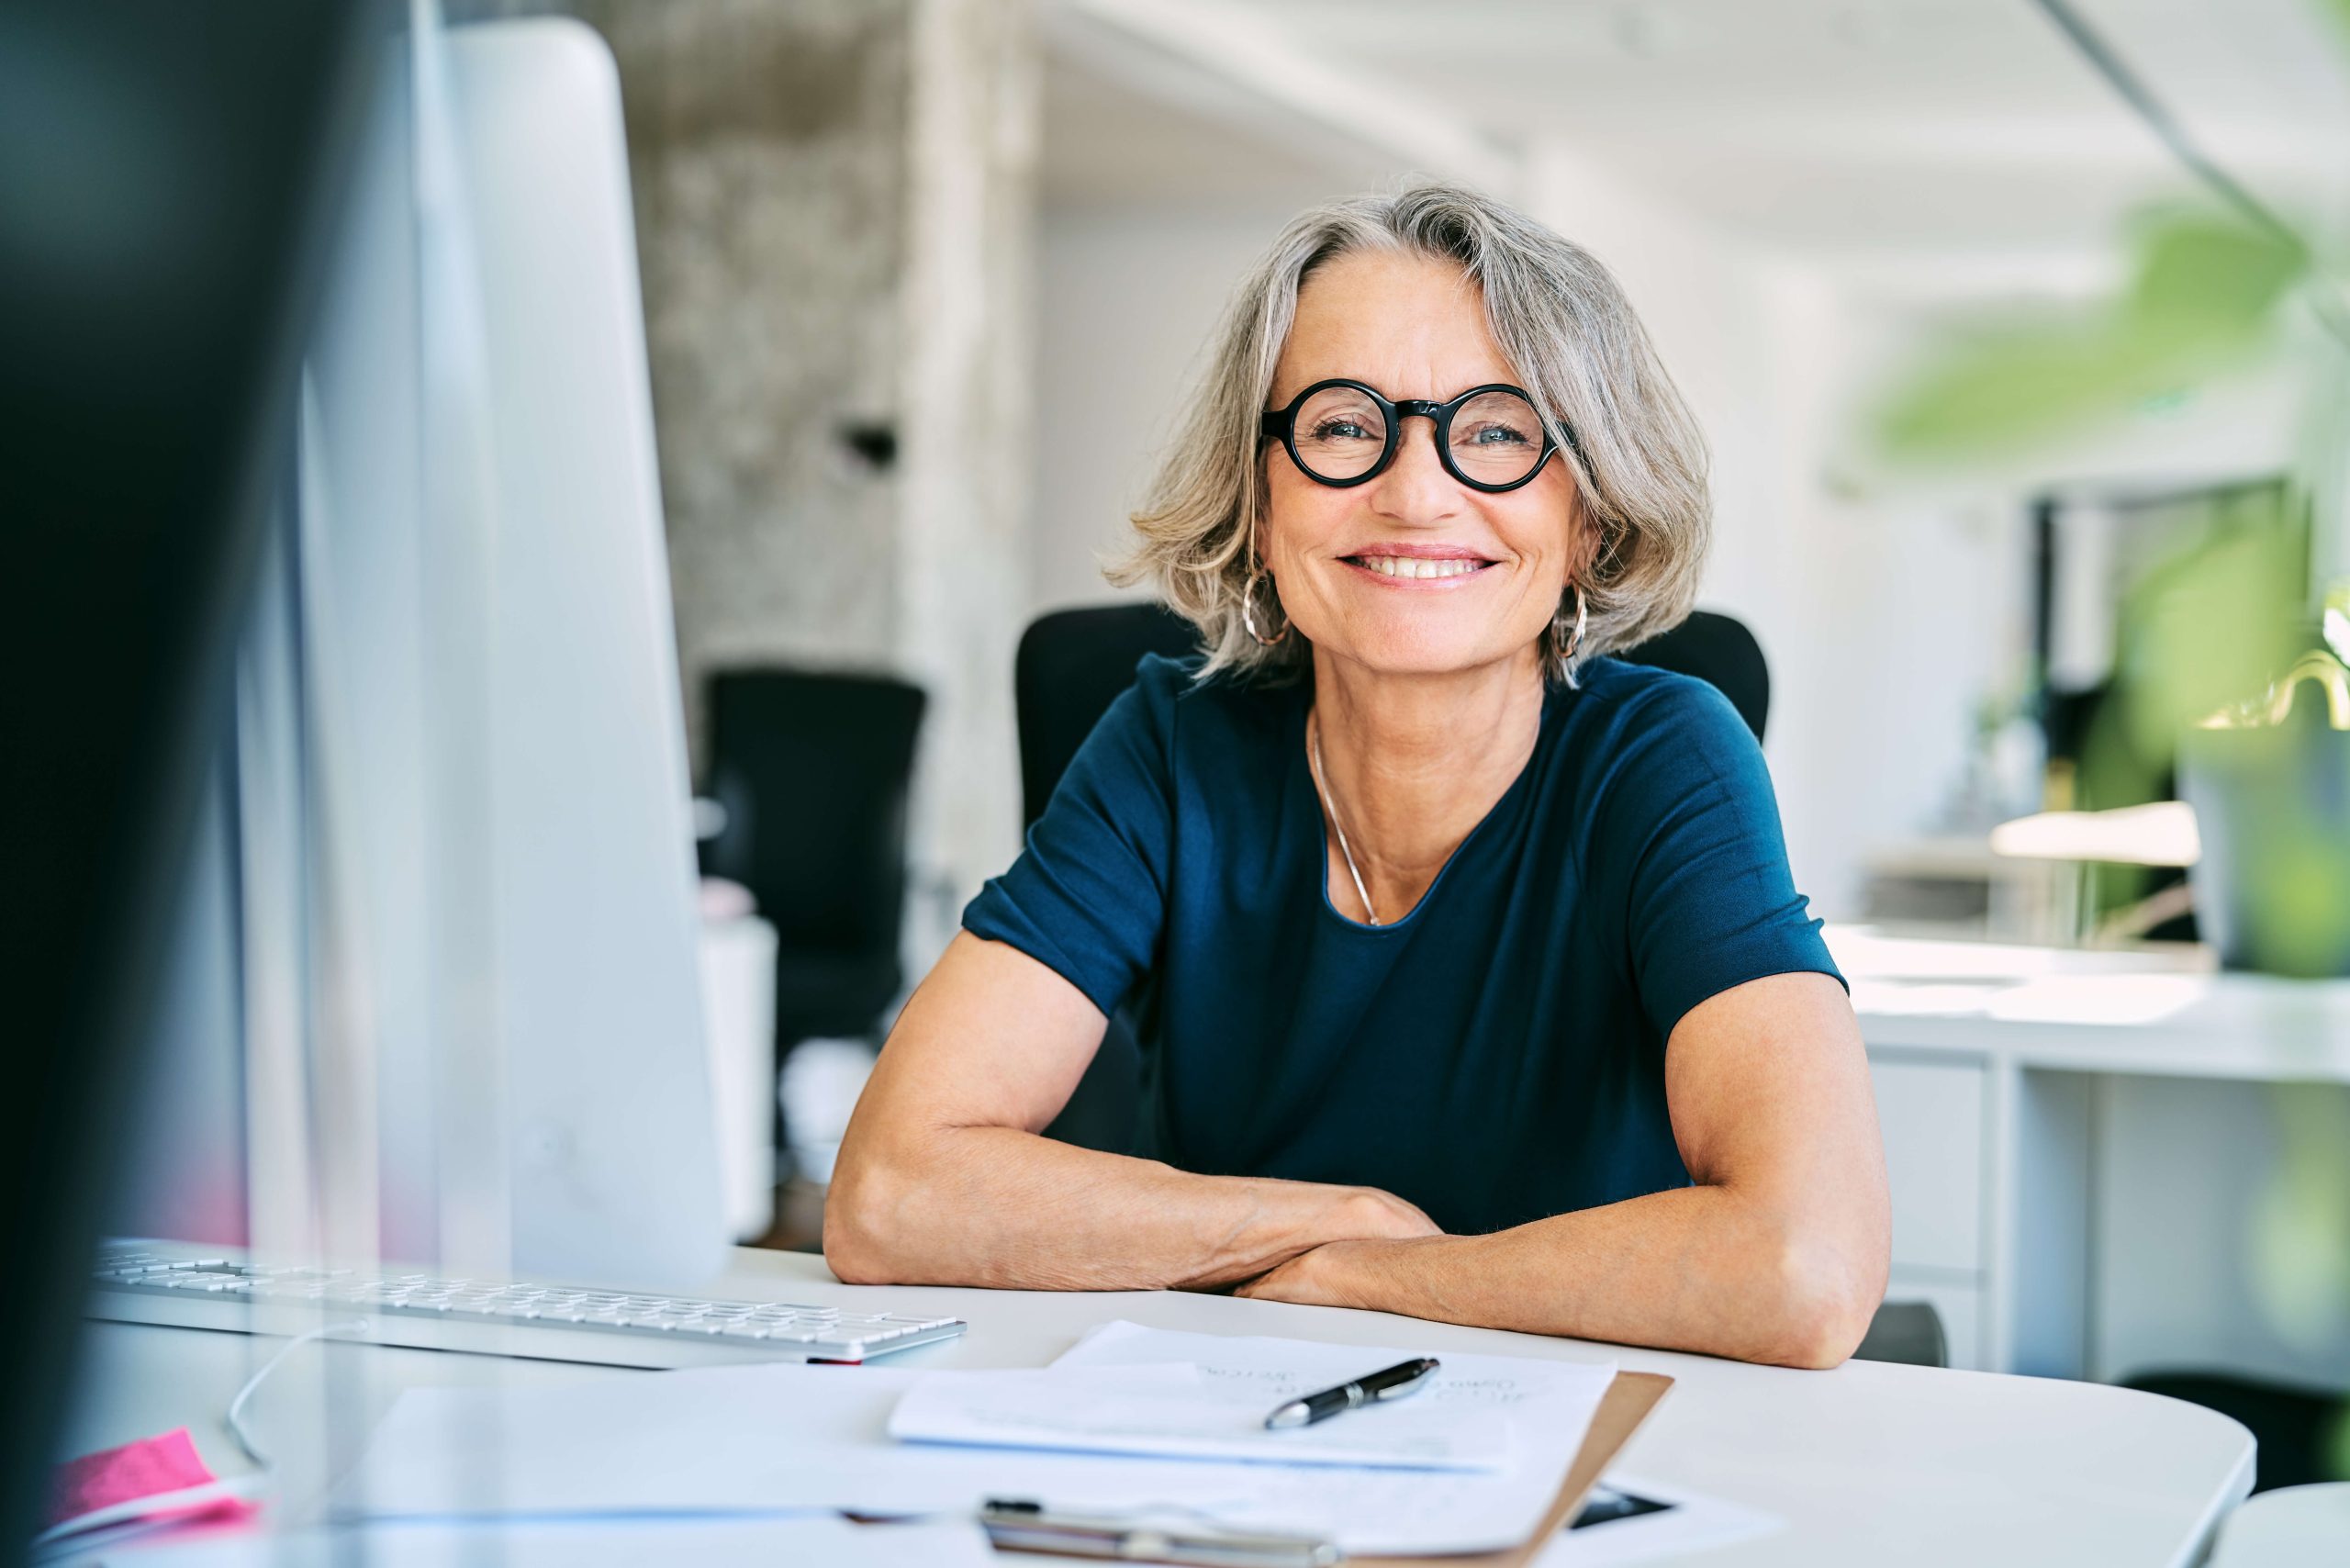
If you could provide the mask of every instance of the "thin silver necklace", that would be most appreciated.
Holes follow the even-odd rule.
[[[1318,713],[1310,713],[1308,725],[1310,756],[1318,795],[1327,812],[1346,865],[1366,913],[1368,924],[1375,928],[1382,924],[1368,896],[1366,887],[1352,853],[1337,811],[1327,787],[1318,743]]]

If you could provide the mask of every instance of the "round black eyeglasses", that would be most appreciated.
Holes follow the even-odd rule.
[[[1262,413],[1261,435],[1281,440],[1295,465],[1311,480],[1336,488],[1368,483],[1390,466],[1398,450],[1403,419],[1418,415],[1430,419],[1440,461],[1454,479],[1488,494],[1510,491],[1533,480],[1557,447],[1527,391],[1505,384],[1481,385],[1441,403],[1417,399],[1393,401],[1361,382],[1343,378],[1320,381],[1301,391],[1285,409]]]

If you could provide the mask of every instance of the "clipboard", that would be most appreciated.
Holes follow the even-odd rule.
[[[1389,1568],[1523,1568],[1567,1528],[1607,1467],[1671,1388],[1674,1380],[1660,1373],[1618,1372],[1610,1384],[1552,1503],[1532,1537],[1515,1547],[1491,1552],[1431,1556],[1355,1555],[1347,1561]]]
[[[1382,1568],[1523,1568],[1572,1520],[1606,1468],[1673,1383],[1662,1374],[1618,1372],[1603,1398],[1551,1504],[1530,1539],[1513,1547],[1489,1552],[1416,1555],[1355,1554],[1342,1560]],[[1338,1561],[1328,1543],[1298,1537],[1225,1537],[1173,1543],[1154,1531],[1138,1530],[1111,1520],[1097,1529],[1060,1523],[1032,1533],[1013,1522],[990,1518],[999,1554],[1182,1562],[1325,1562]],[[1030,1507],[1034,1505],[990,1505],[992,1509]]]

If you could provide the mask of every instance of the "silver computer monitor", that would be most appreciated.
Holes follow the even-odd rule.
[[[726,1246],[699,997],[688,782],[618,77],[602,41],[578,23],[542,19],[444,29],[429,23],[388,48],[312,337],[279,529],[247,632],[216,813],[192,879],[160,1074],[119,1230],[484,1270],[606,1282],[684,1284],[713,1272]]]

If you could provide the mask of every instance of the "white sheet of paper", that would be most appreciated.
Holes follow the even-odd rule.
[[[1534,1568],[1620,1568],[1624,1565],[1663,1559],[1678,1562],[1688,1556],[1771,1533],[1785,1527],[1783,1519],[1740,1505],[1641,1476],[1610,1473],[1602,1487],[1674,1505],[1668,1510],[1612,1520],[1583,1529],[1561,1530],[1535,1560]]]
[[[1288,1400],[1397,1363],[1360,1355],[1346,1376],[1320,1383],[1301,1376],[1281,1385],[1194,1363],[1169,1361],[1135,1364],[1077,1362],[1043,1369],[936,1372],[923,1378],[895,1406],[888,1428],[900,1440],[1292,1464],[1499,1472],[1510,1464],[1513,1424],[1505,1412],[1437,1395],[1450,1370],[1443,1368],[1399,1399],[1374,1403],[1306,1427],[1268,1431],[1267,1414]]]
[[[1575,1361],[1456,1353],[1440,1356],[1441,1367],[1416,1394],[1382,1411],[1357,1411],[1321,1424],[1331,1428],[1374,1416],[1397,1415],[1413,1406],[1448,1425],[1472,1428],[1501,1427],[1513,1433],[1528,1462],[1565,1471],[1617,1371],[1614,1361]],[[1263,1413],[1301,1395],[1427,1351],[1339,1345],[1266,1337],[1231,1337],[1151,1329],[1120,1320],[1096,1327],[1054,1362],[1051,1371],[1175,1364],[1196,1364],[1205,1377]]]
[[[1357,1553],[1489,1551],[1523,1542],[1539,1525],[1597,1403],[1578,1414],[1551,1400],[1519,1412],[1520,1460],[1501,1474],[1294,1467],[894,1443],[885,1431],[890,1411],[922,1373],[884,1368],[773,1364],[610,1376],[533,1390],[427,1389],[404,1392],[335,1495],[336,1507],[375,1517],[579,1516],[834,1509],[882,1516],[971,1515],[987,1497],[1024,1497],[1072,1512],[1169,1506],[1231,1528],[1315,1533]],[[1308,1372],[1315,1355],[1337,1350],[1343,1376],[1378,1350],[1192,1335],[1108,1338],[1097,1331],[1079,1350],[1147,1361],[1169,1341],[1201,1341],[1252,1364],[1287,1345]],[[1603,1391],[1609,1367],[1510,1361],[1508,1368],[1569,1366]]]
[[[76,1564],[120,1564],[124,1568],[333,1568],[357,1561],[377,1568],[634,1568],[645,1562],[691,1562],[698,1568],[776,1568],[787,1564],[824,1564],[828,1568],[997,1568],[997,1560],[984,1531],[973,1521],[859,1526],[828,1514],[762,1518],[618,1518],[554,1521],[393,1522],[363,1527],[217,1536],[176,1544],[164,1540],[63,1561]]]

